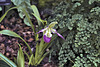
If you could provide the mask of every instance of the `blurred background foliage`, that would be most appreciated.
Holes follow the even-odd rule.
[[[62,0],[62,2],[56,6],[57,7],[52,8],[53,12],[53,16],[50,16],[48,19],[48,21],[49,23],[53,21],[57,21],[58,23],[58,25],[54,28],[58,29],[62,29],[63,31],[63,28],[67,27],[65,32],[62,34],[65,38],[66,40],[64,41],[59,38],[55,39],[54,43],[52,43],[53,45],[50,56],[50,58],[51,60],[53,56],[57,57],[58,55],[58,58],[57,58],[59,66],[62,67],[67,65],[69,67],[99,67],[100,65],[100,0]]]

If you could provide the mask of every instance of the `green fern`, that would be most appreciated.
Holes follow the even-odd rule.
[[[54,28],[60,29],[64,29],[63,28],[67,27],[68,30],[67,31],[63,33],[63,35],[66,39],[66,41],[59,40],[59,38],[58,37],[56,43],[54,40],[55,45],[52,49],[53,49],[53,52],[51,52],[51,57],[52,55],[57,56],[58,54],[58,62],[59,60],[58,64],[62,67],[68,63],[70,61],[73,65],[73,67],[81,67],[79,66],[85,67],[89,67],[93,66],[94,67],[98,67],[100,64],[100,58],[99,60],[100,52],[100,22],[100,8],[97,4],[98,2],[99,4],[99,0],[91,0],[92,1],[91,4],[89,4],[90,0],[88,1],[89,0],[83,1],[85,0],[71,0],[71,2],[67,2],[66,0],[62,0],[64,1],[60,3],[57,7],[53,8],[54,12],[53,11],[54,16],[53,17],[49,17],[48,20],[50,22],[54,21],[58,21],[59,24]],[[92,4],[94,1],[96,4]],[[59,48],[55,46],[61,46]],[[97,5],[96,7],[93,5]]]

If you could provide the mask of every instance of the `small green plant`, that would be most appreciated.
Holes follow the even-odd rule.
[[[17,61],[15,58],[16,64],[6,57],[1,53],[0,54],[0,66],[3,67],[25,67],[24,64],[24,55],[20,45],[19,43],[19,47],[20,47],[18,51],[17,57]]]
[[[58,33],[59,31],[58,32],[54,29],[53,28],[57,22],[53,22],[49,24],[49,26],[46,27],[45,24],[44,26],[45,22],[47,25],[47,21],[41,19],[39,14],[38,10],[35,5],[32,5],[31,7],[33,11],[32,16],[33,14],[36,18],[38,22],[39,27],[41,25],[42,25],[45,27],[47,28],[45,28],[43,29],[39,31],[39,32],[36,30],[31,20],[30,21],[30,17],[26,10],[23,8],[22,9],[23,12],[27,19],[28,19],[29,23],[28,22],[29,25],[32,29],[34,33],[35,38],[36,48],[35,54],[33,53],[32,52],[31,48],[28,44],[21,36],[14,32],[9,30],[4,30],[0,31],[0,34],[2,34],[10,36],[19,38],[23,41],[24,41],[27,46],[29,50],[30,54],[26,54],[28,53],[25,51],[24,52],[27,56],[29,60],[29,61],[28,65],[32,65],[36,66],[40,64],[40,63],[49,52],[50,51],[45,52],[45,50],[51,46],[51,42],[58,36],[53,36],[53,38],[51,32],[54,33],[55,33],[59,36],[64,39],[62,35]],[[23,52],[20,45],[19,44],[20,48],[18,52],[17,60],[18,66],[19,67],[24,67],[24,57]],[[0,19],[0,23],[1,22],[9,11],[16,8],[20,8],[18,7],[12,7],[14,8],[10,8]],[[36,41],[40,40],[39,39],[38,36],[40,35],[35,32],[38,32],[38,33],[43,32],[43,36],[44,35],[41,39],[40,43]]]

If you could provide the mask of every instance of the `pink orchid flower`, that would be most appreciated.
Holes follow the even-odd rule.
[[[43,40],[47,43],[49,43],[51,39],[52,35],[53,32],[55,35],[55,33],[63,39],[64,39],[62,35],[57,32],[55,28],[54,30],[53,27],[56,25],[54,24],[58,24],[58,22],[53,22],[49,24],[49,26],[39,31],[38,33],[43,32]]]

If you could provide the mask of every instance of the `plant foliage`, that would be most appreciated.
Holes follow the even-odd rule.
[[[63,33],[63,37],[64,36],[66,40],[64,41],[63,41],[58,38],[54,41],[54,47],[52,49],[53,52],[51,52],[51,56],[58,56],[58,63],[60,67],[62,67],[68,63],[69,63],[69,60],[73,65],[71,66],[76,67],[91,67],[92,66],[96,67],[100,66],[100,18],[99,20],[100,16],[100,5],[98,5],[100,2],[99,0],[62,0],[64,1],[59,4],[59,5],[52,9],[54,10],[53,12],[54,16],[48,18],[48,20],[49,22],[56,21],[58,22],[58,24],[55,28],[59,29],[63,29],[63,28],[67,27],[66,32]]]
[[[19,15],[21,18],[24,19],[24,22],[26,25],[31,26],[30,22],[27,17],[25,16],[26,14],[23,12],[26,11],[28,15],[32,19],[32,12],[34,12],[35,15],[37,15],[37,17],[39,17],[40,18],[40,16],[37,7],[34,5],[31,6],[30,0],[12,0],[13,3],[14,3],[14,5],[16,6],[19,13]],[[40,21],[38,20],[38,23],[40,25]],[[24,11],[23,10],[24,9]],[[32,11],[32,10],[34,10]]]
[[[17,67],[17,65],[6,57],[2,54],[0,52],[0,66],[3,67]]]

